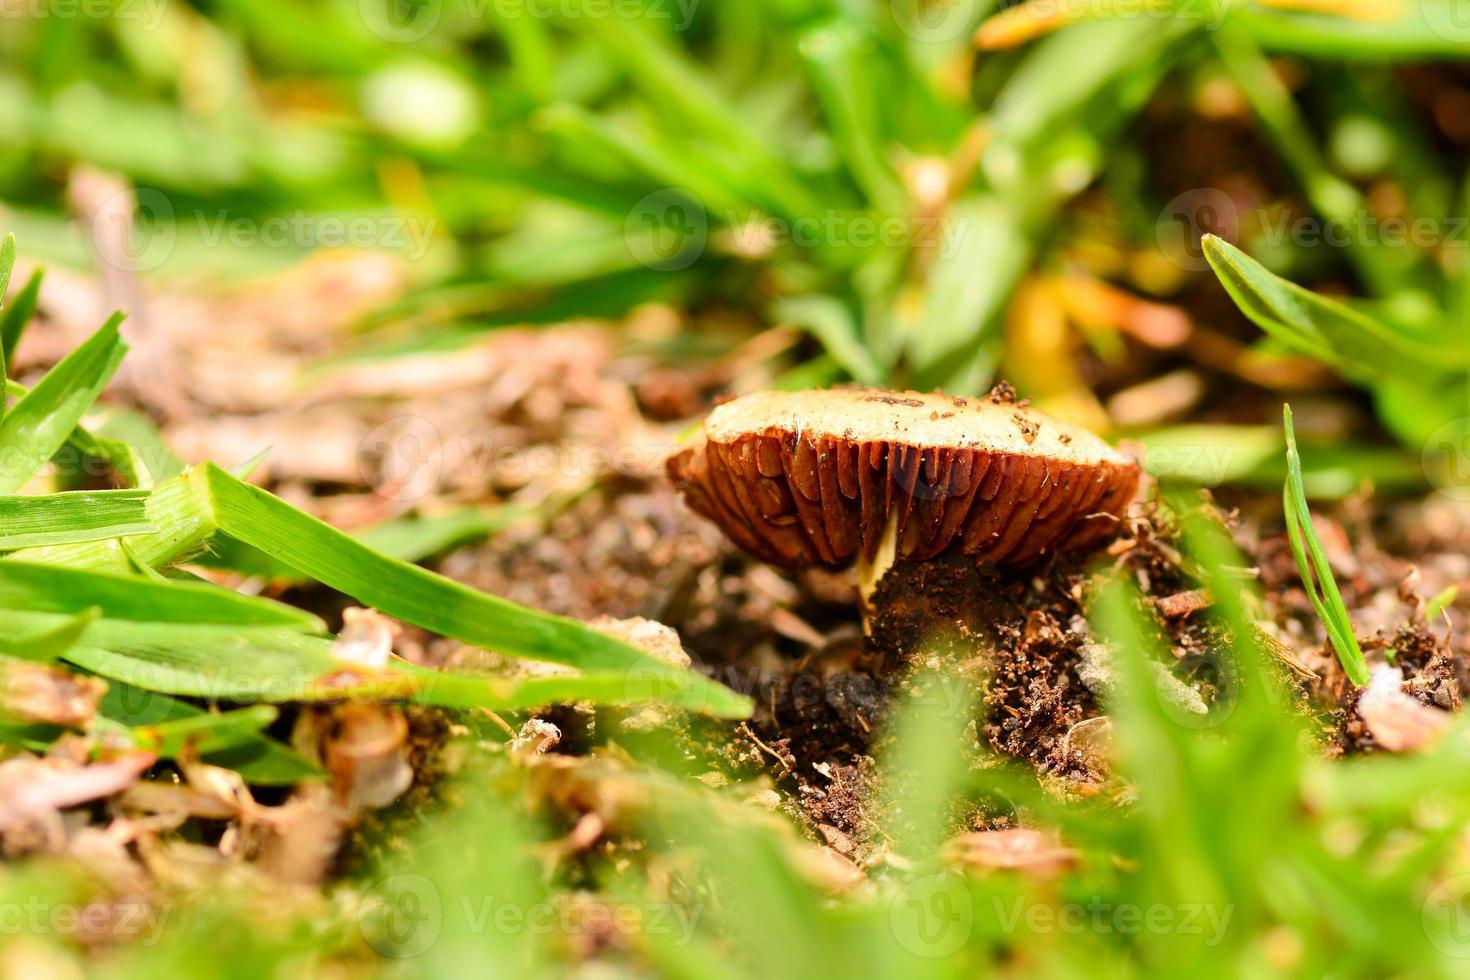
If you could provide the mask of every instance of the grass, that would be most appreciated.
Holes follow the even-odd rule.
[[[1347,676],[1356,685],[1363,686],[1369,682],[1369,670],[1326,554],[1313,525],[1304,487],[1291,410],[1289,406],[1284,406],[1284,425],[1287,443],[1288,479],[1283,492],[1283,507],[1289,540],[1302,582]]]
[[[100,975],[568,972],[583,945],[599,945],[614,970],[675,976],[1461,976],[1465,957],[1463,828],[1470,817],[1470,735],[1461,722],[1424,755],[1324,761],[1253,628],[1252,597],[1230,570],[1250,563],[1198,515],[1184,521],[1230,690],[1204,724],[1181,725],[1154,688],[1157,625],[1131,584],[1098,573],[1092,621],[1121,674],[1109,711],[1123,799],[1061,800],[1005,759],[964,757],[963,698],[919,698],[896,711],[885,764],[911,777],[885,789],[889,858],[861,886],[835,892],[809,842],[733,790],[715,791],[629,754],[605,752],[582,773],[585,808],[630,847],[581,860],[575,876],[545,870],[571,828],[544,796],[546,767],[515,763],[478,709],[516,713],[543,703],[658,701],[719,716],[746,714],[746,698],[573,623],[468,588],[409,563],[519,517],[512,509],[410,519],[354,540],[213,464],[185,468],[145,424],[122,436],[89,418],[126,352],[115,317],[30,388],[6,380],[0,418],[0,666],[43,665],[109,682],[89,749],[116,743],[227,768],[255,787],[287,787],[323,774],[271,731],[282,709],[343,694],[331,634],[311,613],[199,581],[198,568],[322,587],[463,643],[579,668],[578,676],[522,679],[432,672],[400,662],[353,679],[352,695],[454,711],[465,772],[324,897],[295,902],[276,881],[171,892],[124,944],[87,959]],[[993,47],[1031,36],[1028,14],[980,0],[936,20],[933,4],[781,0],[695,4],[687,26],[651,0],[640,17],[598,15],[594,0],[569,0],[547,19],[458,2],[423,5],[440,20],[423,40],[407,45],[352,3],[225,2],[148,8],[150,16],[19,19],[0,34],[0,196],[29,253],[60,267],[88,265],[54,176],[80,162],[119,172],[145,192],[138,273],[167,284],[196,277],[239,282],[298,261],[317,243],[210,242],[221,222],[375,215],[379,247],[408,258],[403,228],[428,228],[407,295],[361,324],[358,358],[450,349],[507,325],[621,316],[649,302],[683,310],[692,326],[657,353],[720,352],[705,316],[794,325],[807,337],[774,366],[786,383],[848,380],[980,392],[1014,355],[1011,297],[1026,282],[1073,272],[1098,251],[1075,199],[1099,188],[1124,242],[1103,247],[1105,275],[1125,279],[1158,244],[1139,113],[1182,80],[1228,81],[1318,220],[1351,221],[1376,181],[1402,188],[1405,214],[1448,224],[1470,205],[1470,182],[1405,104],[1397,63],[1464,58],[1450,0],[1399,4],[1375,21],[1243,1],[1159,5],[1154,17],[1098,16],[976,58],[968,39],[984,22]],[[1343,497],[1363,486],[1423,490],[1422,446],[1456,443],[1470,403],[1470,262],[1449,243],[1391,248],[1354,239],[1338,250],[1278,241],[1247,221],[1239,246],[1206,237],[1203,253],[1226,291],[1266,335],[1253,354],[1307,356],[1361,387],[1401,447],[1298,445],[1293,424],[1162,428],[1139,433],[1165,482],[1284,486],[1287,531],[1305,586],[1349,680],[1365,683],[1368,669],[1313,525],[1307,497]],[[83,956],[53,916],[106,892],[83,866],[61,859],[0,864],[0,912],[41,916],[39,928],[0,931],[0,963],[64,967]],[[958,869],[940,856],[946,808],[978,802],[1058,830],[1073,854],[1058,876]],[[0,312],[0,365],[11,364],[44,282],[38,270]],[[0,720],[0,744],[46,752],[67,733],[20,719]],[[1169,301],[1196,281],[1176,270],[1127,283]],[[1104,360],[1120,345],[1114,327],[1063,323]],[[82,486],[78,461],[101,462],[120,489]],[[1323,296],[1292,281],[1349,283],[1358,299]],[[1279,57],[1308,65],[1300,90],[1283,84]],[[18,258],[10,236],[0,246],[0,297]],[[626,913],[624,926],[597,925],[594,907]]]

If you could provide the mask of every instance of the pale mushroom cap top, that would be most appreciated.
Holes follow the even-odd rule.
[[[842,567],[875,550],[891,518],[897,522],[898,557],[920,561],[958,550],[982,560],[1014,565],[1029,563],[1056,551],[1091,547],[1111,536],[1140,479],[1138,464],[1089,432],[1001,398],[954,398],[938,394],[852,389],[822,391],[754,393],[722,404],[709,415],[699,438],[668,461],[669,473],[693,509],[717,523],[734,542],[766,561],[786,567]]]
[[[923,447],[943,447],[1056,458],[1079,464],[1111,463],[1132,467],[1132,460],[1089,431],[1016,404],[987,397],[959,398],[939,394],[858,389],[827,390],[762,392],[740,397],[715,407],[704,423],[704,435],[711,441],[730,443],[748,434],[777,430],[838,437],[860,443],[890,442]]]

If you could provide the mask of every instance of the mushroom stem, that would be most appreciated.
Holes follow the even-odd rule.
[[[883,578],[895,563],[897,554],[898,515],[895,509],[890,514],[883,534],[871,558],[864,552],[860,552],[856,565],[856,570],[863,623],[864,635],[871,635],[871,626],[876,610],[873,599]]]

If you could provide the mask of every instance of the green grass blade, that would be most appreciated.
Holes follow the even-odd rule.
[[[148,520],[157,531],[128,538],[126,550],[120,538],[86,543],[49,546],[18,551],[8,556],[8,560],[131,575],[135,560],[154,568],[161,568],[194,557],[204,550],[218,529],[208,503],[202,475],[196,468],[167,481],[152,491],[147,503]]]
[[[1248,36],[1228,25],[1211,36],[1222,62],[1251,105],[1264,128],[1315,210],[1324,218],[1343,227],[1352,227],[1355,220],[1368,210],[1368,202],[1356,187],[1329,169],[1291,95],[1266,58]],[[1380,297],[1414,296],[1416,304],[1432,298],[1434,285],[1417,265],[1422,254],[1413,248],[1391,247],[1362,235],[1348,236],[1346,256],[1373,294]]]
[[[394,659],[379,673],[356,671],[335,657],[332,637],[307,634],[288,627],[179,622],[151,622],[97,617],[93,614],[85,625],[85,635],[62,653],[63,659],[109,680],[149,694],[223,701],[271,703],[334,701],[345,698],[404,699],[444,707],[512,710],[579,701],[607,704],[646,701],[658,694],[661,677],[614,671],[523,679],[464,673],[444,673]],[[58,614],[0,609],[0,634],[36,636],[60,633],[70,622]]]
[[[860,337],[858,328],[849,309],[835,297],[813,295],[787,298],[776,303],[772,311],[775,317],[803,328],[820,342],[832,358],[856,380],[866,385],[878,385],[887,380],[888,372],[878,362]]]
[[[185,582],[172,582],[166,585],[131,577],[9,560],[0,562],[0,610],[23,610],[28,612],[76,614],[96,606],[108,620],[157,623],[216,624],[234,626],[273,626],[312,631],[325,631],[321,621],[309,613],[269,600],[239,594],[215,586]]]
[[[43,275],[42,270],[37,269],[13,301],[0,309],[0,358],[4,358],[0,366],[8,371],[25,328],[35,311],[38,302]]]
[[[228,724],[228,743],[215,747],[209,744],[209,726],[202,727],[206,742],[195,745],[205,762],[234,770],[254,785],[289,785],[325,775],[320,768],[285,745],[256,731],[242,731],[233,721]],[[135,741],[147,739],[167,750],[170,734],[190,725],[198,726],[196,719],[212,717],[200,708],[160,693],[141,690],[121,682],[112,681],[99,706],[101,716],[116,725],[118,730],[131,732]],[[161,730],[165,733],[161,738],[154,735]],[[174,754],[163,750],[162,755]]]
[[[1284,505],[1289,539],[1302,581],[1323,624],[1346,674],[1355,685],[1362,686],[1369,682],[1369,673],[1366,661],[1353,629],[1349,615],[1324,550],[1314,530],[1302,480],[1301,463],[1297,448],[1291,409],[1288,404],[1283,411],[1288,463],[1288,478],[1284,493]]]
[[[77,644],[90,626],[100,618],[101,611],[93,606],[57,624],[49,624],[36,631],[9,631],[0,641],[0,653],[31,662],[48,663],[58,660]]]
[[[117,313],[89,339],[60,362],[0,420],[0,493],[13,493],[28,481],[68,440],[83,414],[91,407],[120,363],[126,348],[117,332],[123,316]]]
[[[242,709],[214,714],[204,713],[170,722],[131,729],[129,733],[137,746],[164,757],[176,757],[187,748],[192,747],[201,754],[235,748],[246,744],[279,717],[279,710],[269,705],[253,705]]]
[[[148,488],[179,471],[182,467],[167,449],[154,440],[142,438],[141,433],[134,431],[126,442],[93,433],[79,424],[68,434],[65,445],[53,458],[60,458],[62,453],[72,452],[86,458],[101,461],[132,487]],[[13,380],[6,380],[6,394],[23,400],[29,393],[29,389]],[[142,428],[135,424],[119,423],[119,427],[137,429]],[[109,418],[102,428],[110,428],[118,415]],[[177,469],[169,469],[177,463]]]
[[[211,463],[197,469],[207,483],[212,512],[221,531],[386,614],[444,635],[504,654],[566,664],[590,672],[635,674],[668,693],[675,704],[720,715],[744,716],[752,709],[748,700],[694,672],[678,670],[575,621],[535,611],[473,589],[422,568],[381,556],[360,542],[259,489],[243,483]]]
[[[1417,384],[1463,362],[1463,357],[1447,350],[1428,347],[1351,308],[1277,277],[1236,247],[1215,236],[1208,235],[1201,241],[1206,258],[1238,307],[1257,325],[1293,350],[1321,360],[1351,378],[1375,382],[1390,377]]]
[[[580,106],[557,103],[537,115],[537,123],[567,144],[567,151],[592,159],[612,158],[656,186],[680,189],[693,197],[714,215],[747,209],[749,205],[737,188],[730,186],[713,167],[709,167],[695,149],[686,145],[672,146],[648,133],[634,132]]]
[[[780,147],[712,82],[710,74],[700,69],[683,50],[665,42],[635,18],[597,16],[589,11],[596,0],[572,0],[570,25],[593,35],[606,54],[616,59],[649,100],[683,122],[695,133],[704,133],[739,155],[752,186],[760,189],[766,207],[788,219],[823,213],[824,203],[810,191],[788,164]]]
[[[17,256],[16,240],[13,234],[7,234],[2,242],[0,240],[0,302],[2,302],[8,290]]]
[[[0,496],[0,550],[5,550],[90,541],[154,532],[155,528],[147,519],[148,492],[139,490],[81,491],[39,496]]]
[[[875,63],[882,59],[876,36],[852,19],[840,17],[802,35],[798,46],[837,143],[850,173],[872,206],[887,213],[902,213],[909,196],[890,161],[881,139],[883,128],[874,108],[881,102],[873,88]]]
[[[1453,5],[1460,0],[1420,0],[1400,4],[1395,18],[1355,17],[1274,9],[1258,4],[1234,4],[1229,14],[1229,22],[1247,33],[1259,44],[1273,52],[1335,59],[1380,62],[1427,59],[1463,59],[1470,34],[1463,22],[1454,23]]]

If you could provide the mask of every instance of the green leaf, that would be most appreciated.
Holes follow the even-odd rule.
[[[157,439],[149,439],[144,436],[143,426],[136,421],[120,421],[129,418],[125,412],[108,412],[101,428],[105,430],[115,426],[128,430],[128,442],[93,433],[79,425],[68,434],[64,449],[53,455],[53,460],[63,462],[67,471],[91,472],[80,466],[82,459],[99,460],[134,487],[148,488],[182,470],[182,463]],[[13,380],[6,380],[5,385],[9,396],[24,399],[29,393],[29,389]],[[62,452],[75,452],[79,457],[62,461]]]
[[[1462,59],[1470,39],[1470,30],[1453,10],[1458,0],[1418,0],[1397,5],[1397,16],[1389,18],[1340,16],[1331,14],[1273,9],[1259,4],[1233,5],[1228,15],[1230,23],[1246,31],[1258,43],[1272,51],[1335,59],[1382,62],[1439,58]]]
[[[147,518],[148,490],[118,490],[114,491],[80,491],[38,496],[0,496],[0,551],[67,543],[92,541],[151,532],[156,530]]]
[[[2,301],[8,291],[10,281],[13,273],[13,269],[17,256],[17,248],[14,234],[7,234],[2,242],[0,240],[0,301]]]
[[[1157,479],[1210,487],[1233,484],[1262,488],[1278,488],[1286,477],[1283,436],[1279,428],[1268,426],[1188,424],[1129,435],[1143,445],[1146,470]],[[1301,451],[1305,491],[1310,499],[1340,499],[1360,490],[1368,482],[1381,491],[1420,491],[1425,485],[1423,462],[1419,454],[1411,454],[1394,447],[1360,443],[1304,444]]]
[[[165,757],[176,757],[190,745],[201,754],[235,748],[247,742],[279,717],[279,710],[269,705],[253,705],[242,709],[214,714],[205,713],[171,722],[131,729],[129,733],[139,747]]]
[[[0,420],[0,493],[13,493],[28,481],[53,454],[68,440],[83,414],[91,407],[120,363],[126,348],[117,332],[123,316],[116,314],[89,339],[60,362]]]
[[[40,663],[49,663],[61,658],[78,643],[89,627],[100,618],[101,613],[98,608],[92,607],[82,611],[74,616],[54,624],[49,623],[34,631],[12,630],[0,640],[0,653],[24,660]]]
[[[326,628],[316,616],[282,604],[199,583],[173,582],[165,585],[132,577],[9,560],[0,562],[0,610],[8,610],[75,615],[96,606],[108,621],[226,625],[231,627],[274,626],[321,632]]]
[[[1366,662],[1324,550],[1315,532],[1303,485],[1300,457],[1298,453],[1290,405],[1283,406],[1288,465],[1288,480],[1282,493],[1289,540],[1302,582],[1348,678],[1359,687],[1367,684],[1370,678]]]
[[[752,709],[748,700],[694,672],[675,668],[575,621],[532,610],[476,590],[422,568],[380,555],[362,543],[253,486],[247,485],[211,463],[190,472],[203,482],[218,529],[381,612],[446,636],[504,654],[566,664],[588,672],[637,673],[671,693],[676,704],[721,715],[745,716]]]
[[[858,328],[848,308],[837,298],[826,296],[801,296],[781,300],[774,305],[773,313],[778,319],[790,322],[806,330],[820,342],[834,360],[856,380],[866,385],[879,385],[886,379],[887,373],[860,338]]]
[[[37,269],[13,301],[0,309],[0,356],[3,360],[3,369],[8,371],[23,332],[34,313],[38,301],[43,275],[42,270]]]
[[[804,33],[799,40],[799,49],[847,167],[873,207],[888,213],[902,213],[909,196],[889,160],[876,107],[879,102],[873,89],[875,68],[881,68],[885,53],[878,50],[878,37],[850,18],[835,18],[818,28]]]
[[[1417,384],[1463,362],[1463,357],[1447,350],[1430,348],[1341,303],[1311,292],[1276,276],[1234,246],[1211,234],[1201,240],[1205,256],[1238,307],[1267,333],[1295,351],[1325,362],[1349,377],[1366,382],[1380,381],[1385,375]]]
[[[121,682],[112,681],[99,706],[101,716],[133,735],[135,741],[149,740],[167,757],[175,737],[180,731],[204,736],[204,743],[196,746],[205,762],[234,770],[254,785],[289,785],[324,775],[320,768],[280,742],[260,734],[252,722],[263,715],[248,715],[226,722],[200,723],[198,719],[225,718],[229,715],[210,715],[198,707],[160,693],[142,690]],[[218,728],[211,734],[211,725],[224,725],[222,733]]]

